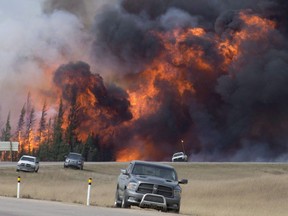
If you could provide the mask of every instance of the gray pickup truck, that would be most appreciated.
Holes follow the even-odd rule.
[[[181,197],[182,190],[179,184],[187,184],[189,180],[185,179],[178,181],[177,173],[173,167],[168,165],[155,162],[135,161],[131,161],[127,169],[122,169],[118,179],[115,197],[115,207],[129,208],[133,205],[143,208],[151,208],[159,210],[166,212],[172,212],[179,213],[180,209]]]

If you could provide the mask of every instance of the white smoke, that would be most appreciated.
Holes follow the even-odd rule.
[[[23,1],[9,1],[0,1],[0,63],[1,67],[0,74],[0,94],[2,123],[11,110],[11,120],[15,122],[20,115],[20,111],[24,104],[29,91],[38,90],[44,91],[49,90],[50,82],[44,74],[48,68],[56,68],[61,64],[80,59],[89,61],[89,48],[91,42],[82,22],[74,15],[68,12],[62,11],[55,11],[50,14],[43,14],[41,11],[41,1]],[[37,98],[37,95],[32,95],[32,99],[36,100],[41,107],[47,98]]]

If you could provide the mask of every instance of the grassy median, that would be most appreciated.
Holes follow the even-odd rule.
[[[175,167],[180,178],[186,178],[190,181],[187,185],[183,185],[182,202],[180,213],[195,216],[281,216],[286,216],[288,211],[287,201],[288,199],[288,164],[249,163],[170,163]],[[62,165],[41,166],[38,173],[15,172],[15,168],[0,168],[0,196],[5,196],[16,197],[17,185],[17,176],[21,175],[21,190],[20,197],[25,198],[49,200],[72,203],[86,204],[88,180],[91,177],[93,181],[91,189],[91,205],[113,207],[116,182],[121,168],[125,168],[128,163],[101,163],[97,164],[85,164],[84,170],[64,169]]]

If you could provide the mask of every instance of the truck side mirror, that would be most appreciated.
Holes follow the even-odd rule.
[[[188,180],[187,179],[183,179],[178,182],[180,184],[187,184],[188,182]]]
[[[127,170],[128,169],[121,169],[121,173],[124,175],[128,175],[129,174]]]

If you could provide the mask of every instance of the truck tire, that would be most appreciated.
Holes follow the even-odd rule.
[[[117,187],[115,195],[115,201],[114,205],[116,208],[120,208],[122,204],[122,203],[119,197],[118,187]]]
[[[175,213],[175,214],[179,214],[180,210],[180,208],[176,209],[170,210],[168,210],[168,212]]]

